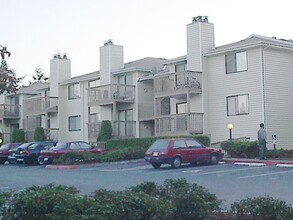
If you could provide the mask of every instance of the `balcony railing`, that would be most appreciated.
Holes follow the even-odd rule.
[[[115,121],[113,124],[113,135],[117,137],[124,138],[131,137],[135,137],[136,135],[136,122],[134,121]]]
[[[3,118],[12,118],[10,119],[16,118],[16,119],[20,117],[20,105],[1,104],[0,107],[0,117]]]
[[[162,96],[169,95],[167,96],[174,95],[188,92],[193,93],[201,93],[202,91],[202,73],[200,72],[188,71],[182,71],[184,72],[180,72],[165,74],[159,75],[154,78],[154,92],[155,96]]]
[[[156,117],[155,121],[156,131],[156,136],[166,135],[183,134],[202,134],[203,132],[203,113],[183,113],[185,114],[168,115],[164,116]]]
[[[90,106],[103,105],[113,104],[115,102],[133,103],[134,102],[135,94],[135,87],[134,85],[114,84],[109,84],[107,85],[106,85],[95,87],[89,89],[89,104]]]
[[[41,115],[41,114],[58,112],[58,98],[56,97],[31,97],[33,98],[29,98],[24,101],[24,110],[26,115]]]
[[[154,104],[153,102],[149,102],[147,103],[139,103],[138,106],[138,114],[139,120],[149,120],[154,119]]]

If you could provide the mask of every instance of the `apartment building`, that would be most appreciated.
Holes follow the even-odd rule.
[[[0,124],[7,134],[15,127],[25,128],[29,132],[34,125],[40,125],[48,130],[48,138],[61,141],[80,140],[94,142],[98,136],[101,120],[111,120],[114,136],[120,138],[191,134],[210,134],[212,143],[224,141],[229,138],[227,124],[231,123],[235,126],[232,131],[232,138],[248,138],[255,141],[260,122],[264,122],[268,133],[269,148],[273,147],[270,141],[272,135],[277,135],[277,146],[289,149],[293,147],[292,124],[291,126],[293,105],[290,100],[293,89],[293,42],[288,40],[252,35],[240,41],[217,47],[215,45],[214,24],[210,23],[206,16],[199,16],[192,19],[191,23],[187,25],[187,51],[186,55],[170,59],[153,58],[148,57],[124,64],[123,46],[114,44],[112,40],[108,40],[100,48],[100,70],[76,77],[71,77],[70,62],[66,55],[55,55],[51,62],[50,85],[29,96],[19,96],[19,100],[13,99],[14,96],[4,96],[11,101],[0,101],[6,105],[12,103],[20,108],[23,114],[9,119],[1,110],[0,115]],[[32,107],[42,109],[37,111],[24,106]],[[34,101],[38,103],[32,104],[27,104]]]

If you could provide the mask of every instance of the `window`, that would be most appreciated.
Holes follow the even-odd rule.
[[[233,96],[227,97],[227,115],[230,116],[236,115],[249,114],[249,96],[247,95],[236,95],[238,96]]]
[[[187,103],[185,102],[183,103],[176,103],[176,114],[188,113],[187,112]]]
[[[76,116],[70,116],[69,119],[69,131],[80,131],[81,129],[81,119],[80,115]]]
[[[192,148],[202,148],[204,147],[195,140],[188,140],[186,141],[187,147]]]
[[[100,80],[98,79],[96,80],[89,81],[89,88],[91,88],[96,87],[100,85]]]
[[[247,69],[247,53],[245,50],[244,52],[240,52],[226,55],[226,72],[227,74],[232,73],[243,71],[246,71]]]
[[[184,140],[179,140],[181,141],[175,141],[174,140],[173,149],[179,149],[186,148],[187,147]]]
[[[76,99],[80,98],[80,85],[79,83],[75,83],[68,86],[68,99]]]

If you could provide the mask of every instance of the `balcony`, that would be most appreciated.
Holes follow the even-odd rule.
[[[20,105],[1,104],[0,107],[0,118],[7,119],[19,119],[20,117]]]
[[[124,138],[132,138],[136,136],[136,122],[134,121],[115,121],[113,124],[113,134],[115,137]]]
[[[180,72],[164,74],[156,76],[154,79],[154,91],[155,97],[159,97],[168,96],[178,95],[186,93],[195,94],[201,94],[202,92],[202,73],[200,72],[188,71],[183,71],[185,72]]]
[[[135,87],[134,85],[114,84],[110,84],[106,85],[95,87],[89,89],[89,106],[96,106],[111,105],[118,102],[123,103],[133,103],[135,98]]]
[[[58,98],[56,97],[31,97],[33,98],[29,98],[24,101],[24,107],[25,115],[28,116],[36,115],[40,115],[48,113],[57,113],[58,111]]]
[[[157,136],[164,136],[177,135],[198,134],[202,134],[203,132],[203,113],[183,113],[185,114],[168,115],[156,117],[155,122],[156,137]]]

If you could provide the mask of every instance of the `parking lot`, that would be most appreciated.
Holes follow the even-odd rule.
[[[159,169],[155,169],[143,160],[100,164],[81,166],[74,170],[54,169],[48,169],[42,166],[11,165],[7,164],[0,166],[1,180],[0,187],[0,191],[7,191],[11,190],[18,192],[32,185],[44,185],[51,183],[74,186],[83,194],[89,194],[99,188],[115,190],[121,190],[148,181],[154,182],[161,185],[165,179],[175,179],[184,178],[190,183],[195,183],[205,187],[212,193],[216,194],[218,198],[224,200],[223,204],[228,206],[234,202],[248,197],[263,196],[267,195],[287,202],[292,205],[293,201],[292,187],[293,181],[293,168],[289,168],[273,166],[247,166],[226,164],[198,166],[194,166],[186,165],[178,169],[172,169],[166,164]]]

